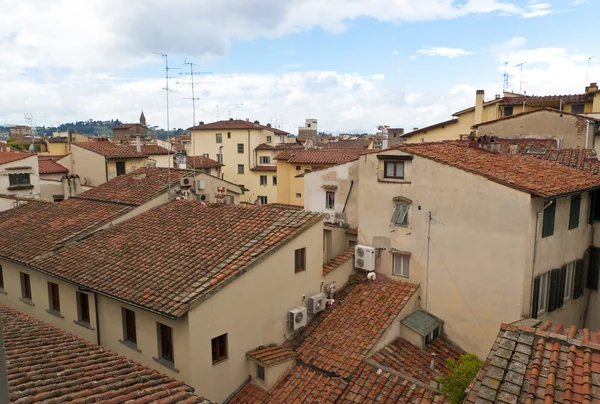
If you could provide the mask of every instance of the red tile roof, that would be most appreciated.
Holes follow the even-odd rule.
[[[36,156],[33,154],[26,153],[20,152],[0,152],[0,164],[4,164],[34,156]]]
[[[312,225],[320,222],[321,216],[315,213],[270,207],[217,204],[206,204],[195,201],[176,201],[157,207],[63,249],[37,262],[36,267],[86,287],[171,317],[179,317],[189,310],[190,306],[201,299],[207,298],[223,286],[252,268],[255,263]]]
[[[563,165],[581,170],[588,171],[593,174],[600,174],[600,162],[597,157],[596,152],[592,149],[549,149],[543,155],[535,156],[541,159],[551,161]]]
[[[285,135],[289,133],[282,130],[275,128],[254,123],[250,121],[229,119],[230,120],[216,121],[218,122],[207,123],[189,128],[191,130],[199,130],[214,129],[218,130],[237,129],[254,129],[265,130],[270,131],[276,134]]]
[[[261,206],[278,208],[282,209],[299,210],[299,211],[304,210],[304,209],[303,205],[286,204],[282,203],[270,203]]]
[[[37,204],[29,203],[20,207],[0,212],[0,257],[27,263],[32,263],[36,257],[45,254],[62,245],[66,242],[95,229],[128,212],[130,207],[117,204],[70,198],[63,202],[51,204]]]
[[[358,159],[363,150],[361,149],[347,149],[343,150],[337,149],[307,149],[309,150],[289,151],[289,157],[287,157],[287,151],[282,152],[275,157],[276,159],[281,160],[287,159],[288,163],[293,164],[341,164]]]
[[[260,171],[271,172],[275,172],[277,171],[277,167],[273,165],[258,165],[251,168],[251,171]]]
[[[441,122],[424,127],[405,133],[400,137],[407,138],[413,136],[420,133],[424,133],[428,131],[429,130],[434,129],[440,127],[445,127],[445,126],[458,123],[458,119],[454,118],[446,121]]]
[[[354,245],[346,249],[334,257],[323,265],[323,277],[329,273],[340,266],[348,260],[354,257]]]
[[[283,143],[277,144],[274,146],[271,145],[266,143],[262,143],[255,148],[257,150],[281,150],[300,149],[304,149],[304,146],[298,143]]]
[[[56,162],[52,160],[48,159],[38,159],[39,169],[39,173],[42,174],[68,173],[69,169]]]
[[[142,144],[141,147],[141,151],[143,154],[150,155],[165,155],[169,154],[169,150],[161,146],[159,146],[155,144]],[[131,146],[134,147],[135,149],[135,146]]]
[[[29,403],[69,402],[73,401],[86,402],[137,403],[145,402],[162,403],[200,403],[205,401],[194,395],[191,389],[183,383],[97,345],[19,312],[4,305],[0,305],[5,348],[10,402]]]
[[[488,124],[497,123],[497,122],[519,118],[526,115],[535,114],[542,112],[547,112],[556,113],[562,115],[567,115],[574,116],[581,119],[586,119],[598,122],[600,120],[594,118],[568,112],[552,108],[544,107],[507,116],[473,125],[472,128],[476,128],[488,125]]]
[[[523,104],[523,102],[560,102],[561,100],[566,103],[584,103],[588,101],[589,95],[585,93],[581,94],[558,95],[536,96],[527,96],[507,97],[503,97],[502,100],[501,105],[514,105]]]
[[[105,183],[79,194],[74,198],[122,204],[133,206],[138,206],[167,192],[170,178],[171,185],[178,184],[181,178],[192,174],[186,170],[161,168],[155,167],[142,167],[129,174],[118,176]]]
[[[587,329],[577,330],[574,325],[566,329],[561,325],[553,326],[549,321],[543,324],[537,320],[521,320],[520,325],[503,324],[489,355],[468,393],[465,403],[493,403],[506,402],[523,404],[536,402],[595,403],[600,401],[600,332],[591,332]]]
[[[130,145],[123,145],[109,141],[89,141],[87,142],[76,142],[72,143],[72,146],[80,147],[98,154],[102,155],[107,158],[143,158],[148,156],[142,152],[137,152],[135,147]]]
[[[201,156],[187,156],[187,162],[191,167],[200,168],[216,168],[224,166],[223,164],[216,161],[207,157]]]
[[[319,148],[326,149],[367,149],[372,142],[372,140],[368,139],[344,140],[341,139],[339,140],[317,145]]]
[[[297,356],[295,352],[287,348],[273,344],[265,346],[261,346],[253,350],[246,353],[246,356],[258,362],[266,367],[269,367],[279,363],[294,359]]]
[[[493,153],[480,149],[474,149],[466,146],[464,142],[447,141],[415,144],[406,144],[398,146],[399,150],[457,168],[486,178],[498,183],[537,196],[548,198],[556,197],[575,192],[579,192],[600,186],[600,178],[591,174],[526,155],[514,155],[502,153]]]

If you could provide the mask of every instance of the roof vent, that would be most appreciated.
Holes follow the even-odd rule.
[[[267,122],[266,127],[270,127],[269,128],[272,126],[270,125],[272,124],[268,123]]]
[[[201,120],[199,123],[199,126],[203,126],[204,124],[203,120],[202,122]]]
[[[500,94],[496,94],[495,97],[495,99],[500,99],[501,97],[501,95]]]
[[[255,119],[254,124],[259,125],[260,123],[257,119],[256,121]]]
[[[229,121],[233,121],[233,118],[229,118]]]

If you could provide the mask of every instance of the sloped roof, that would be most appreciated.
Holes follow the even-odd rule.
[[[600,119],[596,119],[592,117],[588,117],[583,115],[575,114],[568,112],[552,108],[544,107],[507,116],[473,125],[472,128],[476,128],[503,121],[510,120],[518,118],[529,115],[536,114],[544,112],[556,113],[560,115],[565,115],[572,116],[576,117],[580,119],[584,119],[594,121],[599,123]]]
[[[299,143],[295,142],[296,143],[280,143],[275,145],[275,146],[265,143],[263,143],[259,145],[254,149],[257,150],[279,150],[300,149],[304,149],[304,146]]]
[[[189,310],[191,305],[200,298],[206,298],[218,288],[236,278],[251,268],[255,262],[285,243],[322,218],[319,214],[303,211],[294,211],[272,207],[213,204],[181,200],[159,206],[63,249],[37,262],[36,266],[45,271],[104,294],[116,297],[135,305],[172,317],[179,317]]]
[[[49,252],[62,245],[67,241],[84,234],[131,210],[128,206],[117,204],[71,198],[63,202],[51,204],[30,203],[7,211],[0,212],[0,257],[27,263],[32,263],[35,258]]]
[[[256,166],[255,166],[250,169],[251,171],[270,172],[275,172],[277,171],[277,167],[273,165],[258,165]]]
[[[416,144],[406,144],[398,146],[399,150],[457,168],[486,178],[497,183],[537,196],[549,198],[600,187],[600,178],[589,173],[526,155],[515,155],[503,153],[492,153],[485,150],[470,148],[463,142],[445,141]]]
[[[503,97],[501,104],[504,105],[516,105],[521,104],[524,102],[560,102],[561,100],[566,103],[584,103],[588,101],[589,95],[585,93],[581,94],[556,95],[536,96],[527,96],[507,97]]]
[[[282,130],[268,126],[257,124],[250,121],[235,119],[228,119],[230,120],[225,120],[213,122],[195,126],[188,129],[190,130],[223,129],[221,130],[234,129],[254,129],[265,130],[270,131],[276,134],[286,135],[289,133]]]
[[[0,304],[8,379],[9,397],[10,402],[67,402],[65,401],[128,403],[140,402],[167,403],[202,403],[206,401],[193,394],[192,389],[183,382],[176,380],[104,348],[61,330],[6,306]]]
[[[323,277],[329,273],[337,268],[350,259],[354,257],[354,246],[351,246],[341,252],[323,265]]]
[[[585,403],[600,402],[600,332],[594,332],[587,329],[579,330],[574,326],[566,328],[561,325],[554,326],[548,321],[544,323],[531,319],[521,321],[516,324],[502,324],[490,353],[469,391],[465,403],[495,403],[508,402],[522,404],[533,402],[546,402]]]
[[[201,168],[217,168],[225,165],[207,157],[201,156],[187,156],[187,164],[198,169]]]
[[[367,139],[345,140],[341,139],[336,141],[332,141],[323,144],[319,144],[319,147],[325,149],[368,149],[373,140]]]
[[[407,138],[415,135],[420,133],[424,133],[428,131],[429,130],[434,129],[440,127],[445,127],[445,126],[458,123],[458,119],[454,118],[446,121],[444,121],[434,124],[421,128],[405,133],[400,136],[406,138]]]
[[[273,365],[290,360],[295,359],[296,353],[290,349],[274,344],[265,346],[261,346],[257,348],[246,353],[246,356],[258,362],[267,367],[273,366]]]
[[[563,165],[585,171],[588,171],[593,174],[600,174],[600,162],[597,157],[596,152],[592,149],[548,149],[544,154],[536,156],[537,158],[554,162]]]
[[[0,164],[4,164],[16,161],[30,157],[35,156],[35,154],[26,153],[22,152],[14,152],[10,151],[12,152],[0,152]]]
[[[142,144],[141,147],[141,151],[143,154],[150,155],[165,155],[169,154],[169,150],[161,146],[154,144]],[[134,147],[136,146],[131,146]]]
[[[74,199],[81,199],[121,204],[132,206],[138,206],[158,196],[167,192],[170,178],[171,185],[179,183],[179,179],[192,174],[186,170],[151,167],[142,167],[129,174],[118,176],[109,181],[77,195]]]
[[[66,173],[70,172],[67,168],[56,162],[50,159],[38,159],[39,169],[39,174],[45,174]]]
[[[87,142],[76,142],[72,143],[72,146],[80,147],[101,155],[107,158],[142,158],[147,157],[147,154],[137,151],[135,147],[130,145],[123,145],[109,141],[89,141]]]
[[[344,150],[336,149],[309,149],[307,150],[291,151],[289,159],[287,158],[288,163],[295,164],[340,164],[355,160],[357,160],[363,150],[359,149],[348,149]],[[281,155],[287,151],[285,151],[274,157],[279,160],[286,158]]]

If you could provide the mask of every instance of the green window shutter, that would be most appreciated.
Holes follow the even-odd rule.
[[[598,286],[600,274],[600,248],[591,247],[590,257],[588,270],[588,274],[586,282],[586,287],[594,290],[598,290]]]
[[[581,194],[571,196],[570,212],[569,221],[569,230],[579,227],[580,208],[581,202]]]
[[[537,318],[538,306],[539,293],[540,285],[540,278],[538,275],[534,280],[533,289],[532,304],[532,308],[531,317],[533,318]]]
[[[552,235],[554,232],[555,213],[556,207],[556,200],[553,200],[551,204],[544,210],[543,217],[542,233],[542,237],[546,237]]]
[[[578,298],[582,296],[584,291],[584,278],[583,267],[584,267],[582,259],[576,261],[575,269],[574,284],[573,297],[574,299]]]
[[[564,300],[566,281],[567,267],[565,264],[564,266],[560,268],[559,277],[558,293],[557,300],[557,308],[561,308],[563,306]]]
[[[548,312],[551,312],[557,309],[557,303],[559,292],[559,281],[560,277],[558,269],[555,269],[550,272],[549,296],[548,301]]]

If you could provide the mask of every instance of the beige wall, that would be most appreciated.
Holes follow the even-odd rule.
[[[241,195],[241,191],[239,187],[216,177],[202,173],[198,173],[196,176],[196,185],[199,181],[203,181],[204,185],[204,189],[198,189],[197,193],[199,199],[201,195],[206,195],[206,202],[217,202],[215,197],[218,193],[218,187],[224,187],[227,195],[232,196],[234,204],[239,204]]]
[[[66,155],[68,152],[68,147],[67,143],[53,143],[46,141],[46,146],[47,150],[48,151],[39,153],[39,154],[44,155],[44,154],[49,155]]]
[[[522,116],[489,123],[478,127],[477,131],[479,136],[488,135],[493,135],[505,138],[537,137],[558,138],[563,138],[563,147],[568,148],[585,148],[586,144],[586,121],[569,114],[561,114],[549,111],[540,111]],[[589,140],[589,147],[591,147],[593,140],[593,129],[590,127]]]
[[[22,197],[35,198],[39,199],[40,193],[40,182],[38,160],[36,155],[31,155],[33,156],[18,160],[6,163],[0,165],[0,193]],[[30,183],[34,187],[30,189],[8,189],[10,185],[9,178],[10,173],[30,173]],[[17,170],[11,171],[10,168],[24,168]]]
[[[245,353],[261,345],[272,343],[282,343],[291,334],[286,325],[287,311],[304,304],[302,296],[308,297],[319,292],[322,278],[322,252],[320,242],[315,241],[322,238],[322,223],[317,223],[255,267],[251,269],[194,309],[189,313],[190,335],[190,355],[193,359],[193,374],[190,383],[201,393],[214,400],[221,401],[242,384],[248,375]],[[228,333],[228,359],[213,366],[211,358],[211,338]],[[303,247],[307,248],[307,271],[294,274],[294,250]]]
[[[105,157],[83,148],[76,145],[72,145],[71,150],[71,164],[69,164],[70,172],[75,175],[80,175],[82,186],[83,184],[94,186],[100,185],[106,182],[106,162]]]
[[[295,360],[291,360],[274,365],[269,367],[265,367],[265,380],[264,382],[257,379],[256,374],[256,370],[257,362],[256,362],[248,358],[248,373],[252,378],[252,382],[258,386],[268,391],[286,371],[295,364]]]
[[[500,323],[518,320],[521,315],[523,292],[523,276],[527,253],[530,216],[530,196],[461,170],[417,157],[406,165],[406,179],[401,182],[382,181],[383,163],[374,154],[360,158],[359,217],[359,230],[358,243],[386,249],[378,260],[377,271],[392,276],[392,259],[391,248],[411,252],[409,281],[425,285],[427,226],[427,212],[431,211],[438,222],[432,223],[429,277],[429,310],[445,322],[444,330],[450,339],[467,350],[484,357],[490,349]],[[398,227],[390,223],[394,210],[392,197],[403,196],[413,201],[409,208],[409,227]],[[381,154],[401,154],[398,150]]]
[[[76,300],[76,286],[70,283],[64,282],[23,265],[0,259],[4,280],[4,293],[0,293],[0,302],[57,327],[65,331],[73,333],[97,344],[96,324],[94,294],[89,292],[90,320],[91,329],[75,323],[78,318]],[[65,317],[61,318],[48,312],[49,306],[48,281],[59,284],[60,314]],[[21,288],[20,271],[30,275],[32,305],[21,300]]]
[[[107,160],[106,166],[108,171],[108,180],[117,177],[116,166],[117,161],[124,161],[125,163],[126,175],[136,170],[145,166],[145,162],[146,158],[136,158],[134,159],[111,159]]]
[[[309,172],[314,169],[326,167],[330,165],[318,164],[302,164],[290,163],[285,160],[277,160],[278,191],[278,202],[282,203],[298,205],[304,206],[305,193],[304,180],[304,176],[296,177],[297,175]]]
[[[170,155],[150,155],[147,160],[151,160],[155,162],[155,167],[159,167],[164,168],[173,167],[173,156],[172,154]]]

